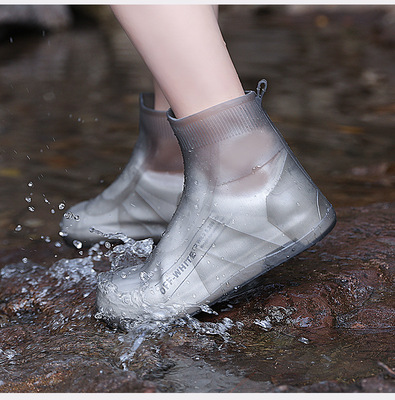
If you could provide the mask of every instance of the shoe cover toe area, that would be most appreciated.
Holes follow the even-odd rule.
[[[167,306],[155,297],[162,296],[154,290],[149,284],[149,280],[145,276],[142,268],[145,264],[141,264],[133,267],[126,267],[106,272],[100,273],[98,277],[98,283],[96,303],[97,310],[103,319],[121,327],[123,322],[149,319],[154,320],[162,320],[178,314],[182,307],[175,305]]]
[[[64,238],[67,242],[75,240],[79,240],[83,242],[88,241],[93,241],[102,239],[99,235],[91,233],[90,230],[91,226],[87,220],[85,211],[88,201],[83,201],[73,206],[65,212],[65,213],[60,224],[61,231],[65,234]]]
[[[138,288],[141,282],[139,275],[134,269],[129,267],[118,270],[100,273],[98,277],[98,283],[96,304],[98,310],[106,320],[114,322],[124,319],[132,319],[136,312],[142,305],[142,299],[141,294]]]
[[[91,214],[86,210],[91,201],[84,201],[73,206],[65,213],[60,225],[62,232],[65,234],[64,239],[69,243],[75,240],[81,241],[85,245],[90,245],[98,242],[104,239],[104,236],[97,233],[91,232],[92,228],[103,233],[120,233],[119,226],[113,223],[117,220],[116,209],[109,213],[96,216]]]

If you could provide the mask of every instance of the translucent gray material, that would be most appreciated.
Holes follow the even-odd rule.
[[[161,240],[145,263],[139,266],[116,269],[99,275],[97,303],[99,313],[106,319],[115,323],[133,319],[162,319],[171,316],[193,313],[213,303],[248,282],[311,246],[328,233],[335,226],[336,217],[332,207],[301,166],[261,106],[262,97],[250,91],[244,96],[218,105],[183,119],[176,119],[169,113],[169,120],[181,146],[185,168],[185,185],[180,204]]]
[[[71,242],[75,240],[81,241],[85,245],[90,245],[105,238],[89,229],[93,228],[106,234],[122,233],[136,240],[150,237],[157,241],[166,228],[175,210],[180,198],[183,186],[183,164],[181,152],[176,139],[167,119],[165,111],[157,111],[152,109],[153,101],[153,94],[140,94],[140,111],[139,136],[130,160],[120,176],[106,189],[93,199],[79,203],[71,208],[65,215],[77,215],[79,218],[62,218],[61,229],[66,235],[65,240]]]

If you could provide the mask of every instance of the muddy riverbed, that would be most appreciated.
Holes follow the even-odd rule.
[[[393,8],[253,8],[236,6],[222,9],[221,22],[227,43],[246,89],[254,89],[259,78],[266,78],[270,84],[263,103],[304,166],[337,210],[338,222],[331,234],[317,245],[268,273],[245,293],[215,307],[215,314],[202,313],[195,318],[136,326],[129,332],[115,331],[96,318],[94,306],[97,273],[111,267],[111,249],[105,246],[83,250],[66,246],[59,235],[59,221],[68,206],[96,195],[112,182],[128,160],[137,136],[138,92],[151,90],[149,75],[121,29],[107,15],[105,23],[79,21],[70,29],[58,32],[32,31],[19,33],[11,29],[8,39],[0,43],[0,258],[0,392],[391,392],[395,391],[394,312],[395,226],[395,103],[395,43],[390,33],[394,23]],[[125,257],[133,255],[133,248],[126,248]]]

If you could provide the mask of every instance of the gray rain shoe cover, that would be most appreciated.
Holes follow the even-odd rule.
[[[217,301],[231,292],[311,246],[324,237],[335,226],[336,218],[333,208],[301,166],[284,140],[262,108],[261,84],[267,81],[261,80],[256,93],[252,92],[182,119],[176,119],[169,114],[169,120],[178,139],[183,153],[185,169],[185,186],[179,206],[162,238],[145,263],[136,267],[124,267],[99,274],[97,304],[99,315],[109,322],[122,325],[123,321],[151,319],[157,320],[194,313]]]
[[[60,225],[65,240],[71,244],[75,239],[87,246],[105,239],[102,235],[90,230],[93,228],[105,234],[111,234],[122,233],[136,240],[150,237],[157,241],[166,228],[174,213],[180,198],[183,186],[183,161],[179,146],[166,116],[166,111],[157,111],[151,108],[153,104],[153,94],[140,94],[140,110],[139,135],[130,160],[119,177],[106,189],[93,199],[79,203],[68,210]]]

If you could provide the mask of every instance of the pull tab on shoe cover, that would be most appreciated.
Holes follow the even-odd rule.
[[[180,144],[184,158],[185,176],[184,190],[178,208],[162,238],[146,262],[138,267],[128,267],[99,274],[97,301],[98,310],[103,317],[113,323],[138,319],[163,319],[172,316],[197,312],[201,306],[214,303],[227,294],[311,246],[324,237],[335,225],[336,217],[332,207],[301,166],[261,106],[261,97],[252,91],[243,96],[218,105],[183,119],[176,119],[169,114],[169,120]]]

